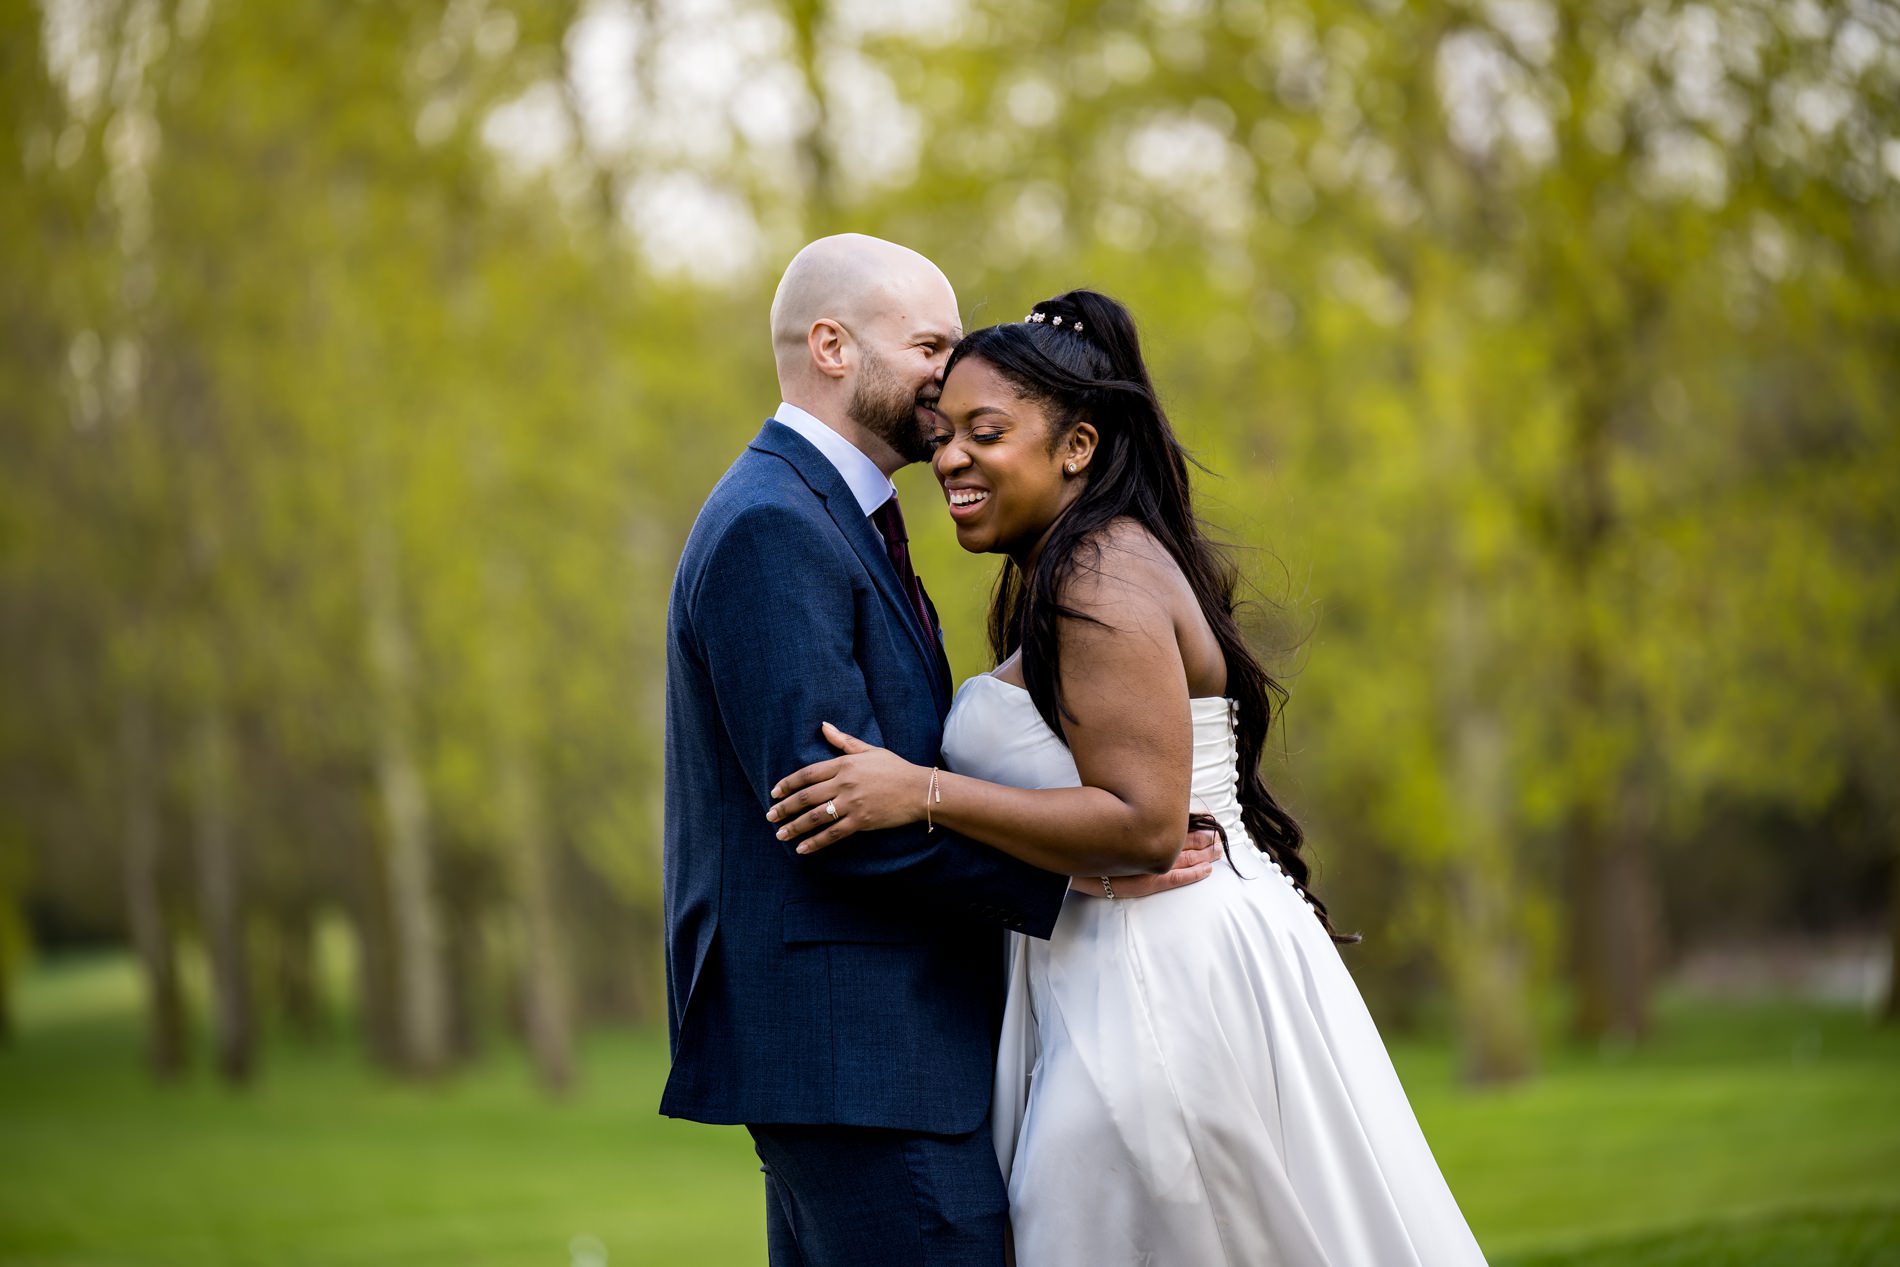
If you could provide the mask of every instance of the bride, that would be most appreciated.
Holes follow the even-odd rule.
[[[1308,883],[1299,826],[1274,799],[1257,769],[1279,688],[1247,647],[1234,615],[1235,570],[1202,534],[1191,510],[1187,461],[1151,386],[1130,314],[1109,297],[1079,289],[1040,304],[1026,321],[972,332],[948,361],[932,461],[964,549],[1008,555],[989,616],[997,669],[962,684],[945,727],[944,769],[925,770],[827,726],[826,737],[846,755],[807,767],[780,783],[772,816],[809,853],[864,830],[927,820],[1079,881],[1047,943],[1011,934],[1010,978],[991,1121],[1009,1195],[1015,1258],[1024,1267],[1202,1266],[1391,1267],[1481,1264],[1484,1259],[1435,1162],[1336,943],[1326,907]],[[1205,881],[1143,898],[1116,897],[1113,876],[1166,871],[1180,848],[1183,810],[1218,822],[1230,861]]]

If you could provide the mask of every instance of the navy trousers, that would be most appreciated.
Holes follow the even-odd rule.
[[[1003,1267],[1008,1205],[986,1118],[978,1129],[966,1135],[947,1136],[848,1126],[748,1126],[765,1173],[769,1267]]]

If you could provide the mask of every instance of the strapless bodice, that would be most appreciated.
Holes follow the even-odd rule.
[[[1082,783],[1070,751],[1042,720],[1028,691],[987,673],[969,678],[960,687],[945,725],[943,747],[946,766],[956,772],[990,782],[1023,788],[1074,787]],[[1203,697],[1189,700],[1193,731],[1193,765],[1190,812],[1207,812],[1219,820],[1232,839],[1241,831],[1238,792],[1238,756],[1234,701],[1220,697]]]

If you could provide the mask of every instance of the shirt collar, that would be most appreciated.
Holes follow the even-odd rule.
[[[808,412],[787,402],[781,402],[774,414],[775,419],[808,440],[833,466],[845,481],[864,514],[868,517],[896,492],[894,484],[867,455],[829,426]]]

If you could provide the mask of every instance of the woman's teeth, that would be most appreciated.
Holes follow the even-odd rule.
[[[967,506],[976,504],[986,499],[989,495],[987,491],[975,490],[951,490],[948,495],[950,504],[954,506]]]

